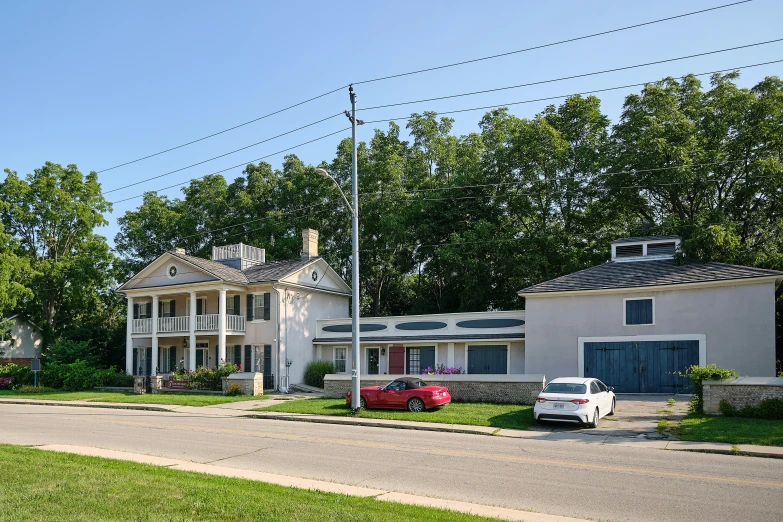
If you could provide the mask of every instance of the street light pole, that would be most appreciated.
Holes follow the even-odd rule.
[[[359,311],[360,307],[359,296],[359,247],[358,200],[358,174],[356,129],[357,125],[356,110],[356,97],[351,84],[349,91],[351,104],[352,142],[352,199],[353,203],[352,228],[352,400],[351,408],[355,411],[360,408],[360,316]]]
[[[349,91],[352,108],[351,113],[345,112],[352,124],[352,205],[348,200],[339,183],[324,168],[315,168],[316,172],[328,178],[335,184],[352,216],[352,328],[352,392],[351,408],[355,411],[359,409],[361,404],[360,389],[360,318],[359,309],[360,305],[359,298],[359,237],[358,214],[358,177],[357,154],[356,127],[364,122],[356,119],[356,97],[351,84]]]

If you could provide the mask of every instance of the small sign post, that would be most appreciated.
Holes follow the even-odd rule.
[[[31,360],[31,370],[33,371],[34,375],[34,385],[37,389],[37,373],[40,371],[41,361],[40,359],[36,357]]]

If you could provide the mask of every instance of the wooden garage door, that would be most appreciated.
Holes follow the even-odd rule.
[[[584,344],[584,376],[597,378],[621,393],[675,393],[688,391],[688,379],[682,375],[689,366],[698,364],[699,344],[697,340],[680,341],[609,342],[589,342]]]

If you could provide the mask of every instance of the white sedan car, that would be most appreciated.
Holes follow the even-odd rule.
[[[613,388],[606,385],[598,379],[580,377],[578,378],[557,378],[550,381],[538,396],[534,408],[534,420],[539,421],[549,421],[570,422],[584,424],[593,428],[597,427],[600,419],[607,415],[614,415],[616,402]]]

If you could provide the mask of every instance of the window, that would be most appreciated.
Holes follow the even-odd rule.
[[[408,363],[407,374],[421,374],[421,348],[408,348]]]
[[[391,382],[385,386],[384,390],[397,391],[405,391],[406,389],[406,383],[403,381],[393,381]]]
[[[336,347],[334,354],[334,361],[335,369],[336,373],[346,373],[346,353],[347,349],[343,347]]]
[[[138,304],[138,319],[152,318],[151,307],[151,302],[143,302]]]
[[[263,373],[263,359],[264,361],[263,352],[263,347],[259,345],[254,345],[253,347],[254,367],[253,371],[259,373]]]
[[[653,298],[644,298],[642,299],[624,299],[624,325],[654,325],[654,307]]]
[[[166,301],[161,301],[161,317],[171,317],[173,316],[172,311],[173,306],[172,305],[172,301],[168,300]]]
[[[271,293],[266,293],[248,295],[248,315],[247,320],[270,320]]]
[[[608,392],[609,390],[607,385],[600,381],[595,381],[598,385],[599,389],[603,392]]]
[[[543,393],[551,393],[574,394],[585,394],[587,390],[586,384],[567,383],[559,382],[557,383],[550,383],[544,388]]]
[[[597,382],[593,381],[590,384],[590,390],[592,394],[597,394],[601,392],[601,390],[598,385]]]
[[[176,361],[175,357],[176,347],[170,346],[172,347],[159,347],[159,369],[161,373],[169,373],[175,370],[176,365]]]
[[[234,305],[234,296],[230,295],[228,295],[226,299],[226,314],[229,315],[238,315],[234,312],[236,312]]]
[[[206,298],[202,297],[203,298],[197,298],[196,303],[196,315],[206,315],[207,306],[207,302]]]

